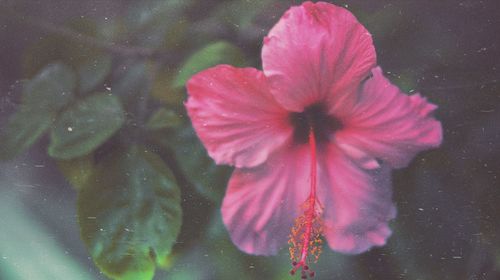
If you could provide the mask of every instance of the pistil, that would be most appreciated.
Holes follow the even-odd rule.
[[[301,207],[303,210],[303,214],[296,218],[294,226],[291,232],[289,241],[290,245],[290,253],[293,267],[289,274],[295,275],[298,270],[301,270],[301,278],[306,279],[315,275],[314,271],[310,270],[308,262],[310,255],[314,256],[314,262],[316,262],[321,252],[322,239],[321,241],[322,228],[320,216],[321,214],[321,207],[317,198],[316,190],[317,180],[317,154],[316,139],[313,127],[310,126],[308,139],[310,150],[311,159],[310,180],[310,192],[308,197]]]

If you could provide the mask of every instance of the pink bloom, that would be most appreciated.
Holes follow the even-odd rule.
[[[383,246],[391,233],[387,222],[395,217],[396,211],[391,199],[391,168],[404,168],[419,151],[438,146],[442,139],[441,124],[430,115],[437,107],[418,94],[407,96],[385,78],[381,69],[376,66],[376,56],[371,36],[349,11],[331,4],[306,2],[299,6],[290,8],[264,39],[262,53],[263,71],[251,68],[237,68],[227,65],[220,65],[201,72],[191,78],[187,85],[189,96],[186,106],[194,127],[210,156],[219,164],[228,164],[236,167],[229,183],[222,207],[223,219],[233,241],[244,252],[261,255],[275,254],[289,242],[294,265],[293,274],[298,269],[308,270],[307,263],[310,255],[319,255],[323,236],[331,249],[345,253],[354,254],[363,252],[374,246]]]

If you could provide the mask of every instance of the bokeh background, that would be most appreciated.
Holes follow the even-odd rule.
[[[240,253],[230,241],[220,219],[219,210],[230,168],[214,166],[193,133],[182,105],[186,95],[183,85],[187,78],[197,71],[219,63],[261,68],[260,51],[263,37],[288,7],[302,1],[266,0],[261,1],[163,0],[126,1],[110,0],[70,0],[16,1],[0,0],[0,187],[0,279],[109,279],[106,275],[122,279],[289,279],[289,256],[286,248],[276,257],[256,257]],[[394,172],[394,194],[399,216],[390,224],[394,232],[387,245],[357,256],[346,256],[326,249],[315,267],[318,279],[500,279],[500,17],[499,1],[455,0],[427,1],[354,1],[330,1],[351,10],[373,35],[379,63],[393,82],[409,93],[420,92],[440,107],[435,116],[443,123],[444,141],[441,148],[419,154],[409,167]]]

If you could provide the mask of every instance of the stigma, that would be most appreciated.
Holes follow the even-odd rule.
[[[308,137],[311,159],[310,182],[310,190],[309,195],[306,200],[301,206],[302,214],[296,218],[289,237],[289,250],[293,268],[289,273],[294,276],[300,269],[301,279],[307,279],[315,276],[315,272],[311,270],[309,266],[310,262],[317,262],[322,251],[322,244],[323,242],[321,238],[323,230],[322,219],[321,221],[322,208],[317,196],[316,188],[317,182],[317,161],[316,157],[317,153],[316,140],[315,132],[313,126],[310,126]]]

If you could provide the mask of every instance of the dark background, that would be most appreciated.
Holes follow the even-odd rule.
[[[331,1],[350,9],[373,35],[379,63],[392,81],[408,92],[417,91],[439,106],[435,116],[443,123],[444,139],[441,148],[420,154],[407,169],[394,171],[394,197],[399,214],[391,226],[394,232],[387,245],[358,256],[345,256],[326,249],[315,268],[319,279],[500,279],[500,102],[500,4],[496,1],[444,1]],[[106,279],[93,264],[80,238],[76,217],[76,194],[46,152],[48,137],[43,137],[35,146],[13,160],[0,163],[0,263],[0,279],[4,274],[5,279],[29,279],[17,270],[47,271],[51,266],[58,267],[49,279],[67,279],[64,273],[73,273],[83,279]],[[44,29],[25,22],[21,16],[25,15],[60,26],[70,20],[82,18],[101,23],[127,17],[130,1],[0,1],[0,124],[4,125],[9,117],[18,107],[20,81],[31,76],[23,64],[29,50],[48,34]],[[173,67],[208,42],[224,39],[241,48],[244,54],[244,65],[261,68],[260,53],[262,38],[288,7],[301,1],[276,1],[266,1],[265,9],[251,1],[193,1],[183,13],[177,16],[187,28],[185,38],[166,50],[172,54],[161,58],[164,64]],[[211,205],[214,212],[193,211],[190,217],[203,223],[186,228],[199,232],[176,256],[169,271],[157,271],[156,279],[286,279],[289,268],[286,249],[277,257],[253,257],[242,254],[230,243],[217,215],[218,203]],[[225,185],[218,186],[223,193]]]

